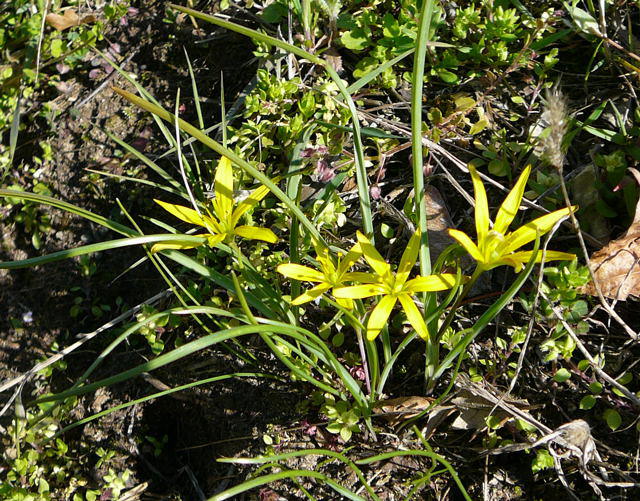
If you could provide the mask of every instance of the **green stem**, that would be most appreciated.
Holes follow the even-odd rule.
[[[368,395],[371,396],[372,394],[372,387],[369,372],[369,368],[367,360],[367,356],[361,330],[359,328],[355,328],[360,354],[361,356],[363,369],[365,373],[365,382],[367,389]]]
[[[465,284],[461,293],[447,315],[437,334],[436,339],[438,343],[446,330],[450,325],[458,309],[473,287],[481,274],[485,271],[483,267],[477,266],[469,281]]]
[[[451,308],[439,330],[431,342],[427,343],[426,350],[425,373],[425,385],[427,393],[433,390],[437,379],[436,374],[440,358],[440,340],[446,329],[450,326],[457,311],[465,297],[467,296],[484,269],[478,266],[470,279],[464,286],[462,291],[454,304]]]
[[[411,113],[412,161],[415,212],[418,219],[418,229],[421,235],[421,242],[419,256],[421,276],[427,276],[431,274],[431,265],[428,236],[425,197],[423,162],[422,127],[422,103],[425,65],[429,33],[434,7],[434,0],[423,0],[420,16],[420,22],[416,40],[412,82]],[[437,364],[438,350],[438,339],[427,340],[426,351],[425,381],[430,381],[434,358]],[[424,293],[422,297],[425,317],[429,314],[435,299],[435,294]]]
[[[423,0],[422,9],[420,15],[420,24],[417,36],[412,81],[411,114],[412,149],[412,161],[415,211],[418,218],[418,228],[421,233],[420,262],[420,271],[422,276],[427,276],[431,274],[431,266],[428,237],[426,209],[424,201],[425,192],[424,185],[422,136],[422,104],[425,64],[430,26],[434,8],[434,0]],[[428,311],[426,303],[424,311]]]

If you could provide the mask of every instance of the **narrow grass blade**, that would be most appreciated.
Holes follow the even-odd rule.
[[[7,198],[14,198],[39,203],[57,208],[79,216],[124,235],[129,235],[134,236],[139,234],[136,231],[126,226],[69,203],[48,196],[27,192],[5,189],[0,189],[0,197]]]
[[[18,96],[18,97],[12,119],[9,137],[9,161],[7,170],[3,174],[3,179],[4,181],[4,176],[8,170],[9,167],[12,166],[15,154],[19,132],[19,127],[20,123],[21,111],[22,95]]]
[[[356,464],[365,465],[401,456],[420,456],[427,457],[442,464],[451,475],[454,481],[457,485],[466,501],[471,501],[471,499],[459,478],[456,472],[448,461],[438,454],[430,451],[412,450],[400,450],[381,454],[380,454],[356,461]]]
[[[268,484],[286,479],[303,477],[314,478],[327,484],[339,494],[344,497],[355,501],[366,501],[366,499],[346,489],[338,484],[322,473],[306,470],[289,470],[277,473],[265,475],[246,481],[239,485],[224,491],[209,498],[208,501],[220,501],[233,498],[246,491]]]
[[[254,40],[274,46],[305,59],[314,64],[325,66],[327,61],[296,46],[257,31],[220,18],[203,13],[187,7],[169,3],[168,7],[219,26],[244,35]]]
[[[192,86],[193,97],[199,124],[201,131],[205,128],[200,102],[197,84],[190,59],[187,50],[183,47],[190,77]]]
[[[421,234],[420,261],[420,274],[427,277],[431,272],[431,268],[427,226],[426,207],[424,201],[425,191],[424,184],[423,161],[422,128],[422,103],[426,55],[435,1],[431,0],[423,0],[418,31],[416,41],[416,51],[412,79],[411,117],[413,179],[415,202],[415,210],[418,221],[418,228]],[[429,309],[426,304],[425,310]]]
[[[178,190],[181,190],[181,184],[166,171],[145,155],[125,142],[105,130],[104,132],[107,134],[109,138],[127,151],[150,168],[172,187]]]
[[[97,174],[106,177],[108,177],[123,181],[141,184],[154,187],[159,190],[164,191],[178,197],[184,198],[188,200],[188,196],[183,191],[179,191],[171,187],[154,182],[147,179],[136,178],[113,173],[86,168],[85,171]]]
[[[306,450],[294,451],[280,454],[270,455],[266,457],[246,458],[221,458],[217,460],[223,463],[246,464],[262,464],[270,462],[277,462],[286,460],[297,457],[304,457],[316,455],[325,456],[336,459],[342,462],[352,469],[373,500],[379,499],[367,481],[364,475],[354,462],[343,454],[326,449],[304,449]]]
[[[354,83],[347,87],[347,92],[352,95],[373,80],[382,73],[413,53],[415,49],[411,49],[390,60],[384,62],[368,73],[354,82]]]
[[[262,373],[233,373],[209,378],[178,386],[121,404],[104,410],[75,422],[61,429],[53,436],[49,440],[54,439],[60,436],[70,430],[120,410],[175,393],[206,384],[222,381],[227,379],[248,377],[257,378],[270,378],[277,379],[276,376]]]
[[[206,239],[202,237],[186,235],[166,234],[156,234],[112,240],[60,251],[43,256],[16,261],[0,262],[0,269],[16,269],[36,266],[91,253],[104,251],[119,248],[161,242],[174,242],[200,244],[204,243]]]
[[[205,279],[213,282],[219,286],[227,290],[233,290],[233,283],[228,277],[216,271],[212,268],[204,265],[195,259],[177,250],[165,250],[163,255],[190,270],[198,274]],[[248,303],[255,309],[267,317],[271,317],[273,313],[265,304],[252,293],[245,292]]]
[[[227,340],[237,338],[245,335],[275,332],[281,335],[286,335],[304,342],[304,337],[291,326],[281,324],[276,327],[271,325],[248,325],[222,330],[187,343],[167,353],[131,369],[93,383],[68,390],[56,394],[38,398],[34,403],[39,403],[62,400],[66,398],[91,392],[99,388],[119,383],[139,375],[144,372],[149,372],[170,364],[209,347]],[[172,314],[181,315],[179,314],[189,315],[196,311],[206,311],[203,307],[169,310]],[[134,327],[139,328],[139,324]]]
[[[388,139],[404,139],[404,137],[387,133],[380,129],[369,127],[361,127],[361,132],[362,136],[368,137]],[[336,129],[341,130],[352,133],[354,132],[353,128],[330,123],[318,120],[316,120],[315,123],[327,127]]]

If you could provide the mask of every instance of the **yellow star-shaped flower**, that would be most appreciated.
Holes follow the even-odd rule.
[[[483,184],[475,168],[470,164],[469,169],[473,182],[475,198],[475,221],[477,237],[477,244],[467,235],[461,231],[453,229],[448,230],[451,237],[458,241],[477,263],[480,270],[488,270],[501,265],[509,265],[519,272],[532,257],[532,251],[516,251],[523,246],[535,240],[537,235],[541,236],[550,231],[559,220],[568,216],[571,211],[576,211],[579,207],[566,208],[555,211],[535,219],[512,232],[507,233],[508,228],[517,214],[531,169],[527,166],[499,209],[493,228],[490,228],[489,210],[486,192]],[[546,251],[544,260],[572,260],[577,257],[573,254],[556,251]],[[537,262],[542,261],[542,252],[535,257]]]
[[[212,210],[202,215],[194,209],[157,200],[153,200],[177,218],[189,223],[206,228],[210,232],[199,235],[207,239],[201,244],[176,241],[155,244],[152,248],[152,253],[167,249],[188,249],[207,243],[212,247],[224,241],[232,241],[236,236],[247,239],[262,240],[274,244],[277,240],[276,236],[270,229],[253,226],[238,225],[241,217],[254,207],[269,193],[269,189],[263,185],[252,192],[234,208],[233,190],[234,178],[231,162],[227,157],[222,157],[217,167],[214,188],[215,197],[212,203]]]
[[[286,277],[301,281],[316,283],[318,284],[291,301],[292,305],[302,305],[315,299],[331,289],[344,286],[348,282],[367,280],[370,274],[348,271],[352,266],[362,255],[359,244],[354,245],[352,249],[343,257],[339,255],[336,257],[332,256],[327,248],[316,244],[316,258],[320,266],[318,270],[303,265],[292,263],[281,264],[277,267],[277,271]],[[353,308],[353,303],[351,299],[338,298],[337,302],[342,306],[349,309]]]
[[[456,282],[456,276],[452,274],[440,274],[425,276],[421,276],[408,280],[410,273],[416,262],[420,246],[420,235],[417,231],[410,240],[402,256],[398,267],[395,273],[391,270],[390,264],[385,261],[369,240],[362,233],[357,232],[358,242],[363,256],[374,272],[364,277],[368,283],[345,287],[335,288],[333,292],[335,297],[353,299],[382,295],[382,297],[371,313],[367,325],[367,339],[371,341],[376,338],[386,323],[395,305],[399,301],[406,315],[409,322],[420,336],[426,340],[430,337],[422,314],[415,303],[411,295],[422,292],[440,291],[452,288]]]

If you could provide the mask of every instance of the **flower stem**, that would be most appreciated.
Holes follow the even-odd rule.
[[[372,397],[372,388],[369,373],[369,368],[367,360],[367,356],[362,335],[361,329],[355,327],[356,334],[358,342],[362,364],[365,375],[365,382],[367,390],[368,395]]]
[[[447,315],[436,336],[436,343],[438,343],[444,333],[451,323],[457,310],[460,306],[462,302],[467,296],[480,276],[485,270],[481,266],[477,266],[469,281],[465,285],[461,293]]]

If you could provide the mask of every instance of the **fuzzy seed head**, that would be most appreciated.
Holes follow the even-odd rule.
[[[564,161],[564,152],[562,146],[562,141],[567,130],[568,112],[565,98],[557,87],[547,92],[546,103],[542,117],[547,124],[550,130],[549,134],[543,141],[543,155],[553,166],[559,169],[562,168]]]

